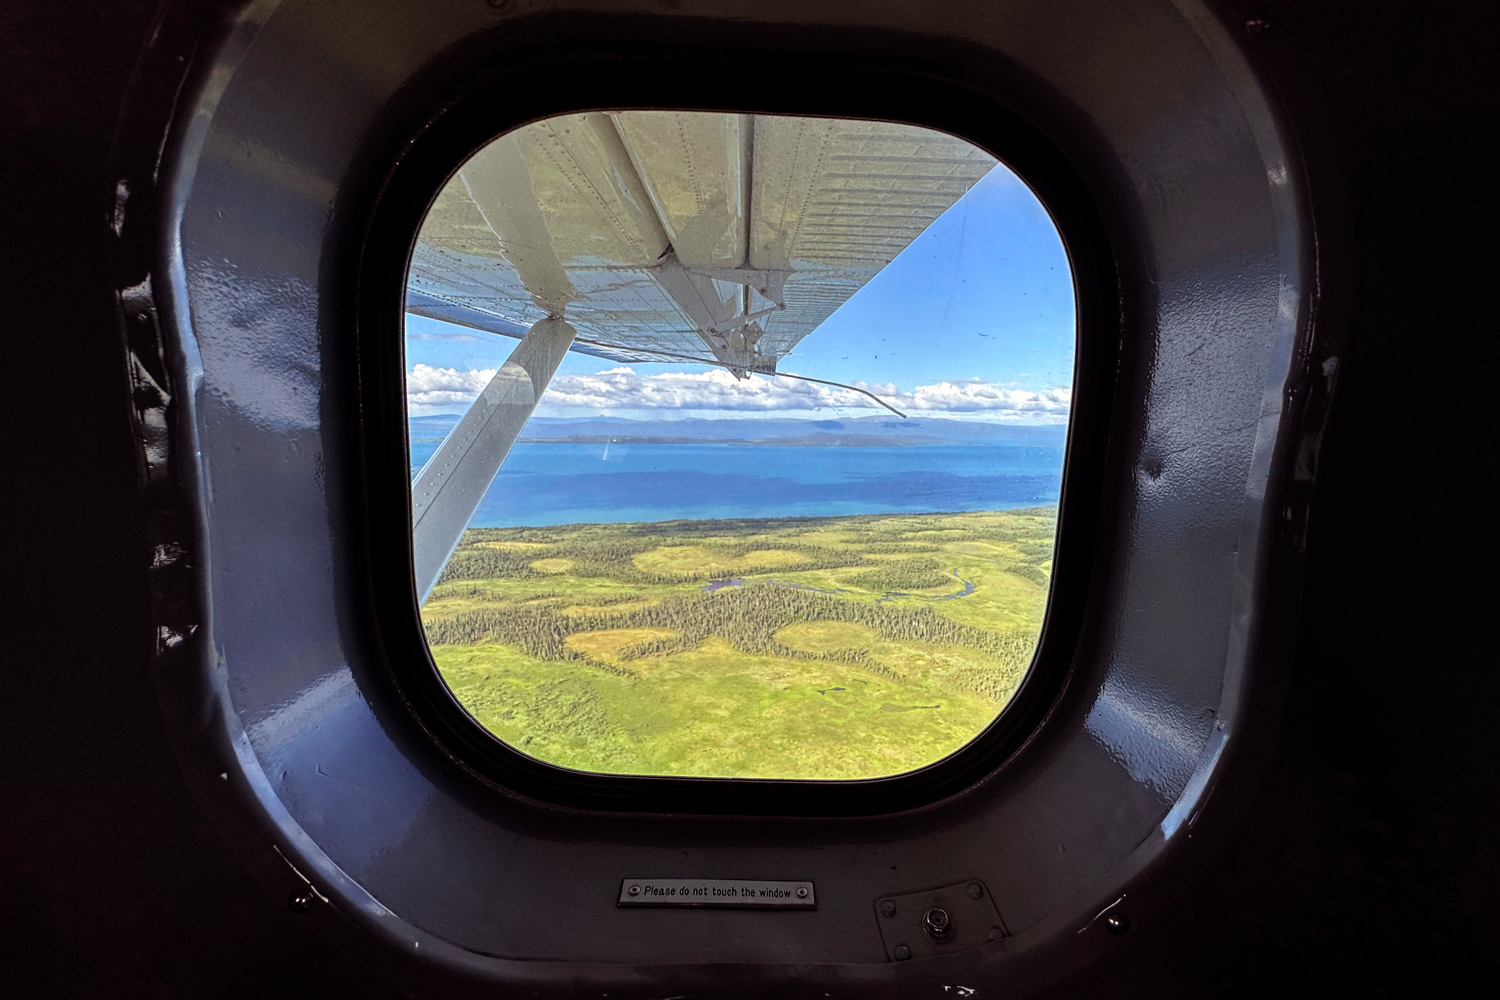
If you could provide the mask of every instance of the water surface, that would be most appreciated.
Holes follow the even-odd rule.
[[[736,517],[821,516],[879,513],[995,510],[1054,504],[1058,502],[1064,449],[1061,445],[972,442],[938,445],[879,447],[748,445],[706,442],[685,444],[516,444],[471,525],[481,527]],[[431,455],[437,441],[413,440],[413,471]]]

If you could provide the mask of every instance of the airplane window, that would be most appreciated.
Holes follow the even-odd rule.
[[[885,122],[692,112],[622,111],[557,116],[503,135],[472,155],[440,190],[419,231],[406,286],[405,352],[416,586],[432,658],[453,696],[482,728],[519,751],[560,767],[605,774],[824,780],[877,778],[920,769],[958,751],[999,718],[1030,668],[1048,601],[1074,366],[1074,285],[1061,237],[1035,194],[991,154],[946,133]]]

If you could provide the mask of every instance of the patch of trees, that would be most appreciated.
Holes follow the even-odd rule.
[[[774,567],[777,572],[788,573],[863,565],[863,554],[856,549],[818,546],[781,540],[740,541],[599,531],[582,530],[568,537],[542,543],[543,547],[514,550],[497,548],[485,542],[521,540],[487,538],[484,534],[502,529],[481,529],[468,532],[440,577],[439,584],[486,579],[534,579],[550,575],[535,570],[532,564],[545,559],[568,559],[572,564],[568,572],[575,577],[608,579],[627,584],[662,585],[734,577],[741,572],[732,567],[723,569],[642,570],[633,562],[636,556],[668,544],[690,542],[706,549],[716,559],[732,564],[753,550],[775,547],[797,552],[799,559]]]
[[[895,607],[851,600],[761,581],[711,594],[676,594],[652,606],[613,613],[563,615],[555,604],[512,604],[481,608],[427,624],[428,639],[433,645],[495,643],[511,646],[530,656],[551,660],[584,660],[626,676],[635,676],[626,666],[597,662],[567,645],[569,635],[606,629],[649,628],[676,630],[675,636],[637,643],[620,651],[620,661],[691,651],[710,637],[720,637],[742,653],[851,663],[898,680],[904,679],[896,671],[872,661],[867,650],[848,649],[814,652],[794,648],[778,640],[775,634],[792,624],[826,621],[851,622],[866,626],[885,640],[966,646],[995,660],[994,668],[956,668],[943,672],[956,687],[989,697],[1006,698],[1030,662],[1037,638],[1030,630],[1001,632],[982,629],[951,620],[928,607]]]
[[[849,577],[845,582],[855,587],[878,592],[914,591],[954,584],[955,579],[950,570],[933,557],[905,559],[882,564],[866,572]]]

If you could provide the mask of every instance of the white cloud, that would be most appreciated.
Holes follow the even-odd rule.
[[[619,367],[593,374],[556,376],[542,401],[543,408],[617,413],[621,411],[736,411],[758,413],[865,409],[880,412],[875,403],[858,392],[794,379],[757,376],[740,381],[724,370],[640,374],[630,367]],[[975,378],[922,385],[904,393],[893,383],[879,384],[857,383],[901,410],[1027,423],[1056,423],[1066,420],[1070,395],[1069,389],[1029,390]],[[471,402],[494,374],[494,369],[466,371],[418,365],[408,375],[408,404],[414,414],[454,411]]]
[[[496,373],[496,369],[486,369],[465,371],[452,368],[439,368],[419,363],[407,374],[407,398],[409,411],[414,415],[461,411],[470,405]]]
[[[722,368],[699,373],[671,372],[643,375],[626,366],[590,375],[563,376],[553,381],[544,399],[553,405],[597,409],[669,409],[724,410],[760,412],[817,409],[850,404],[848,399],[858,394],[810,383],[761,377],[739,380]]]
[[[878,395],[888,396],[882,389],[892,390],[888,398],[899,408],[969,414],[980,413],[1008,413],[1060,418],[1065,417],[1068,411],[1071,393],[1069,389],[1057,388],[1037,392],[974,379],[917,386],[911,393],[894,393],[895,386],[868,387]]]

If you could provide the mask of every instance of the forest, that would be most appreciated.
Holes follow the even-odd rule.
[[[495,736],[535,757],[565,767],[605,773],[806,779],[869,778],[910,771],[950,755],[985,729],[1014,696],[1030,666],[1046,606],[1056,523],[1055,507],[996,512],[741,519],[469,529],[422,613],[436,666],[461,705]]]

